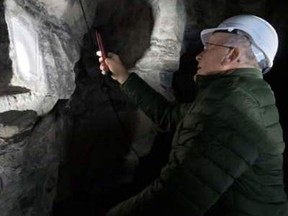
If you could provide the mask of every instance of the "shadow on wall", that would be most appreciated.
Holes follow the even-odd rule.
[[[132,182],[135,177],[135,169],[138,165],[139,161],[138,157],[131,147],[131,141],[139,117],[133,104],[129,103],[126,97],[122,92],[117,83],[108,77],[102,76],[98,68],[98,61],[95,57],[90,34],[84,36],[81,58],[75,66],[76,78],[76,89],[69,103],[69,114],[73,121],[72,135],[68,147],[67,163],[60,167],[59,191],[54,206],[54,215],[70,214],[75,215],[101,215],[102,208],[108,208],[131,195],[136,187],[133,188]],[[142,1],[126,1],[115,1],[111,11],[103,1],[98,2],[104,6],[96,15],[93,28],[98,27],[101,31],[103,39],[107,49],[119,54],[127,68],[134,66],[136,61],[140,58],[150,45],[150,39],[153,23],[151,7]],[[108,14],[103,13],[107,8]]]
[[[1,31],[0,38],[0,48],[1,52],[0,59],[0,69],[1,73],[0,80],[0,86],[7,85],[10,81],[12,77],[12,69],[11,65],[12,65],[11,61],[9,57],[9,43],[8,34],[7,25],[5,21],[4,14],[4,6],[1,2],[0,7],[0,33]]]
[[[286,144],[286,148],[284,154],[284,179],[286,187],[286,191],[288,195],[288,116],[287,91],[288,75],[286,70],[287,66],[288,46],[288,24],[287,26],[288,19],[288,15],[286,10],[280,2],[281,1],[267,1],[267,15],[268,19],[275,28],[278,34],[279,38],[279,48],[274,61],[274,65],[272,69],[264,78],[271,86],[274,91],[276,100],[276,104],[279,110],[280,120],[283,130],[284,140]]]
[[[286,187],[286,191],[288,194],[288,144],[287,146],[288,140],[288,116],[287,109],[288,111],[287,98],[287,91],[288,75],[285,69],[283,69],[287,67],[287,61],[286,57],[288,54],[287,49],[288,51],[288,45],[287,41],[288,35],[288,29],[282,29],[277,32],[280,32],[279,39],[280,37],[279,51],[275,59],[273,68],[271,70],[268,74],[263,77],[271,86],[275,94],[276,102],[279,112],[280,122],[282,126],[284,139],[286,146],[284,153],[284,175],[285,173],[284,179]]]

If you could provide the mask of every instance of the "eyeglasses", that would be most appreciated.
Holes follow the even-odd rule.
[[[211,45],[216,46],[223,47],[231,49],[235,48],[236,47],[230,46],[219,44],[212,43],[208,42],[205,42],[204,49],[207,49],[208,46],[206,45]]]

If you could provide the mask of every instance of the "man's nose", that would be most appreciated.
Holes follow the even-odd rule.
[[[203,51],[202,51],[195,57],[196,61],[200,61],[202,57]]]

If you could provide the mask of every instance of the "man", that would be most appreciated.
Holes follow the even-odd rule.
[[[122,64],[118,56],[112,53],[104,62],[100,59],[101,64],[100,69],[104,70],[104,64],[108,65],[114,79],[120,83],[124,92],[151,118],[162,127],[166,129],[176,129],[168,162],[163,168],[159,177],[141,192],[133,197],[119,204],[108,212],[109,216],[173,215],[186,216],[215,215],[228,216],[288,216],[288,210],[287,197],[284,190],[282,165],[283,161],[284,142],[274,97],[271,88],[263,79],[262,73],[266,72],[272,67],[274,58],[278,47],[278,37],[273,27],[266,21],[258,17],[250,15],[239,15],[226,20],[216,28],[203,30],[200,35],[205,49],[195,58],[198,62],[198,69],[195,78],[197,86],[197,95],[195,101],[191,104],[171,104],[153,90],[141,79],[135,74],[129,74]]]

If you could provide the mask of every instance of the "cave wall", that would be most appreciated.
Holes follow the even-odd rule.
[[[0,59],[1,65],[0,63],[0,68],[1,74],[0,81],[1,91],[0,95],[4,93],[4,85],[5,87],[11,78],[12,74],[12,64],[8,54],[1,54]],[[3,3],[1,4],[0,5],[0,33],[1,31],[0,38],[0,48],[3,53],[8,53],[9,51],[9,43],[7,26],[5,20],[4,11],[4,7]]]
[[[72,1],[17,1],[9,0],[0,2],[0,13],[1,17],[0,26],[0,43],[1,47],[0,62],[1,75],[0,82],[0,216],[51,215],[53,203],[56,194],[59,164],[65,159],[65,145],[70,119],[64,121],[65,115],[60,114],[59,108],[64,99],[69,99],[75,88],[75,81],[74,64],[79,58],[83,35],[87,31],[79,3]],[[91,25],[95,7],[94,1],[83,1],[84,8],[92,8],[87,14],[87,20]]]
[[[75,88],[75,75],[73,71],[74,65],[79,58],[79,53],[83,35],[86,31],[85,24],[79,3],[74,1],[60,1],[48,0],[50,1],[20,0],[6,0],[0,4],[5,6],[5,19],[7,28],[2,24],[5,33],[8,31],[9,45],[9,52],[5,53],[6,59],[8,54],[11,60],[9,68],[5,70],[6,78],[2,82],[6,89],[7,94],[0,97],[0,112],[4,112],[10,110],[35,110],[39,115],[43,115],[49,112],[54,106],[59,99],[69,99]],[[83,1],[85,8],[90,8],[91,12],[87,14],[88,21],[93,17],[96,4],[92,1]],[[14,89],[19,89],[19,92],[11,91]]]
[[[39,119],[36,112],[32,111],[8,111],[0,114],[1,127],[0,128],[0,147],[1,151],[0,158],[0,208],[1,216],[48,215],[50,214],[55,196],[57,185],[59,163],[63,152],[60,147],[63,140],[59,138],[57,132],[64,131],[61,127],[61,120],[55,116],[55,112],[52,112],[43,118]]]
[[[0,44],[1,48],[0,65],[1,72],[0,83],[0,206],[1,216],[34,215],[50,215],[54,201],[54,214],[95,215],[123,199],[138,191],[156,175],[167,158],[172,134],[160,131],[146,116],[127,100],[116,82],[100,74],[93,44],[78,1],[35,0],[7,0],[0,4]],[[100,0],[96,1],[82,0],[89,28],[100,28],[106,47],[110,50],[119,54],[130,72],[135,72],[145,79],[148,83],[169,100],[192,101],[194,92],[192,77],[196,68],[195,56],[202,48],[199,35],[201,29],[215,26],[225,18],[240,13],[251,13],[265,18],[274,25],[279,35],[280,45],[272,71],[264,77],[271,85],[275,93],[285,140],[287,141],[288,125],[287,107],[285,100],[288,79],[284,69],[287,52],[287,25],[288,17],[281,1],[255,0],[219,0],[215,1],[185,0],[129,0]],[[16,59],[19,40],[23,44],[31,72],[24,71],[21,62]],[[287,169],[287,158],[283,166]],[[14,33],[20,29],[21,34]]]
[[[60,184],[68,186],[71,193],[61,198],[68,201],[73,208],[58,211],[80,212],[86,209],[84,214],[94,210],[84,208],[87,199],[92,203],[104,203],[108,206],[120,199],[126,197],[134,190],[139,190],[143,184],[143,174],[139,175],[137,170],[141,160],[146,158],[151,150],[153,141],[158,138],[158,128],[140,111],[136,109],[134,105],[129,102],[117,83],[107,77],[101,75],[91,47],[91,40],[87,34],[83,45],[82,56],[75,69],[77,73],[77,88],[70,102],[71,113],[75,126],[69,149],[69,161],[61,169],[68,177],[63,177],[63,183],[60,178]],[[101,14],[97,13],[93,26],[97,26],[101,23],[100,29],[105,43],[108,49],[119,54],[129,71],[137,73],[160,93],[170,100],[174,98],[172,87],[173,72],[178,69],[184,31],[186,15],[182,1],[136,1],[116,1],[105,20],[101,20]],[[166,158],[158,158],[160,164],[154,164],[155,173]],[[140,180],[131,189],[130,186],[136,178]],[[118,10],[113,11],[114,5]],[[147,181],[151,180],[148,174]],[[79,203],[76,206],[70,203]],[[67,171],[72,166],[73,170]],[[61,199],[57,201],[61,204]]]

